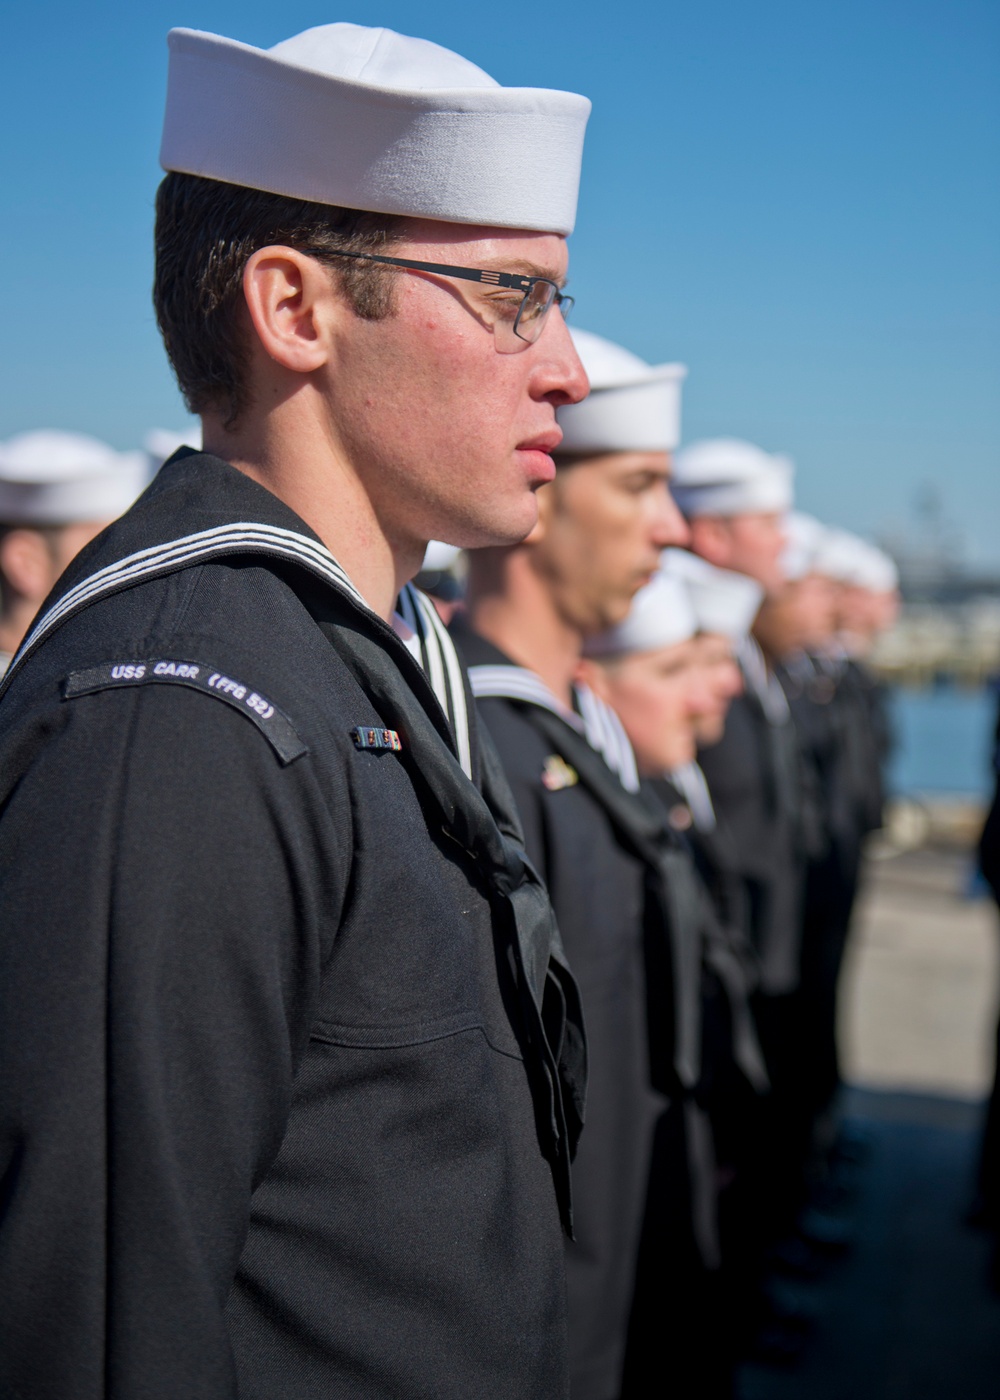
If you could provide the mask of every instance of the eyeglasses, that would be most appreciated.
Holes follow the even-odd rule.
[[[333,256],[346,257],[398,267],[418,270],[523,293],[518,302],[512,298],[487,300],[492,315],[489,319],[495,338],[497,351],[501,353],[518,353],[538,340],[548,313],[553,305],[557,306],[566,320],[574,303],[574,298],[563,293],[555,282],[546,278],[489,270],[478,270],[448,265],[339,250],[308,248],[303,251],[319,257]]]

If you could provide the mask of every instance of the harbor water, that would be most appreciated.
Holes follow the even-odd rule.
[[[937,795],[959,796],[986,801],[993,790],[992,748],[998,698],[994,689],[972,690],[943,686],[918,690],[895,688],[890,696],[895,748],[890,768],[890,791],[894,796]]]

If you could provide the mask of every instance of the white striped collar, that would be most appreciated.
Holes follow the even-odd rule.
[[[780,726],[788,722],[791,717],[788,702],[780,683],[768,667],[762,650],[754,637],[748,634],[737,646],[737,657],[746,682],[756,697],[770,725]]]
[[[634,752],[620,719],[612,708],[585,685],[579,684],[574,689],[584,722],[587,741],[604,759],[628,792],[638,792],[640,784]]]
[[[57,626],[100,597],[123,590],[145,580],[221,556],[248,552],[286,558],[323,578],[373,618],[377,616],[330,551],[320,543],[296,531],[257,522],[242,521],[191,534],[137,551],[94,572],[63,594],[35,624],[15,655],[0,685],[0,696],[22,664]],[[431,686],[455,733],[458,757],[466,776],[471,778],[471,748],[468,714],[460,664],[453,644],[429,600],[408,584],[399,598],[403,618],[420,639],[422,664]]]
[[[186,566],[210,555],[251,551],[283,555],[307,566],[347,594],[366,611],[372,611],[353,583],[325,546],[297,532],[256,522],[235,522],[140,550],[95,572],[67,591],[38,621],[24,640],[10,665],[9,673],[13,673],[25,658],[53,628],[70,615],[99,596],[131,585],[148,576]]]
[[[409,583],[400,594],[399,609],[401,616],[419,644],[420,652],[418,659],[450,723],[455,736],[459,761],[467,777],[472,778],[471,736],[464,675],[453,640],[444,625],[431,599]]]
[[[573,687],[579,713],[564,705],[538,675],[525,668],[509,664],[484,664],[471,666],[468,673],[473,695],[477,698],[508,698],[536,705],[555,714],[583,737],[602,758],[629,792],[639,791],[639,779],[633,750],[617,714],[587,686],[580,684]]]
[[[557,715],[578,732],[584,735],[585,727],[581,716],[561,702],[540,677],[529,669],[510,664],[477,664],[469,667],[468,674],[473,695],[477,698],[508,698],[532,703]]]
[[[669,775],[669,779],[684,798],[690,810],[695,829],[704,832],[714,830],[717,824],[714,807],[705,775],[698,764],[692,761],[673,770]]]

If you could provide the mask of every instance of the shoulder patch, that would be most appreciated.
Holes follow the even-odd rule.
[[[72,672],[63,683],[63,698],[69,699],[107,689],[162,683],[180,685],[200,691],[226,703],[249,719],[269,741],[283,764],[288,764],[308,752],[288,717],[265,697],[243,682],[200,662],[156,657],[150,659],[110,661],[97,666]]]

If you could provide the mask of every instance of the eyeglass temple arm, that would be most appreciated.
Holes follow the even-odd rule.
[[[542,278],[534,278],[523,275],[490,270],[476,270],[463,267],[340,250],[316,249],[317,253],[348,257],[430,272],[485,284],[527,292],[534,282],[549,280]]]

